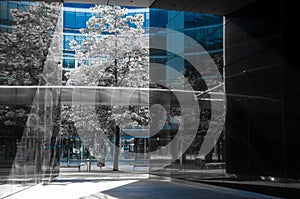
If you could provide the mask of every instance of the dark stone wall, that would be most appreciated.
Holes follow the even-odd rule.
[[[225,17],[225,81],[227,97],[226,139],[227,143],[227,172],[237,174],[251,176],[272,176],[292,178],[300,178],[300,172],[296,163],[296,158],[300,156],[300,151],[298,147],[300,139],[298,124],[300,120],[300,72],[296,58],[296,34],[295,26],[290,23],[293,17],[288,18],[286,13],[292,11],[292,5],[280,0],[274,0],[271,5],[269,1],[258,1]]]

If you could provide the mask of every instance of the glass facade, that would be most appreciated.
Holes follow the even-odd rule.
[[[63,63],[63,74],[71,69],[78,67],[78,63],[75,58],[74,51],[70,47],[70,41],[74,40],[80,43],[84,38],[84,34],[80,33],[80,29],[86,28],[86,22],[90,19],[92,15],[89,9],[95,5],[91,4],[80,4],[64,3],[63,6]],[[136,14],[143,14],[145,22],[143,24],[143,28],[147,29],[149,26],[149,13],[148,9],[144,8],[139,8],[129,7],[127,16],[132,16]],[[65,78],[62,83],[65,84]]]
[[[189,90],[205,92],[198,99],[199,113],[199,126],[188,129],[195,132],[194,138],[189,147],[185,148],[180,140],[171,147],[179,149],[179,152],[173,149],[169,155],[165,154],[167,156],[171,156],[168,167],[171,169],[162,170],[152,169],[153,173],[161,175],[167,175],[172,177],[189,178],[192,176],[201,178],[196,170],[201,171],[202,178],[208,178],[210,172],[210,177],[219,177],[225,175],[225,133],[223,132],[222,119],[224,103],[223,97],[218,94],[225,94],[222,87],[223,59],[223,18],[215,15],[187,12],[158,9],[150,9],[150,27],[159,27],[162,33],[160,35],[151,37],[150,32],[150,58],[151,62],[150,73],[150,79],[154,79],[159,74],[160,83],[152,84],[154,87],[169,88],[177,88]],[[151,150],[155,151],[168,146],[178,135],[181,131],[179,127],[182,123],[174,123],[178,115],[184,115],[185,111],[190,109],[184,107],[181,102],[174,102],[170,97],[163,106],[169,114],[167,126],[170,126],[150,139]],[[212,136],[211,141],[215,144],[212,148],[203,153],[203,148],[209,138],[212,128],[219,129],[220,134],[216,137]],[[161,161],[163,154],[159,153],[152,156],[149,160],[155,165],[157,161]],[[186,80],[183,87],[178,87],[178,83],[182,77]],[[154,100],[149,102],[151,107],[158,102]],[[162,40],[161,46],[156,44],[156,40]],[[216,110],[220,118],[215,118]],[[219,102],[213,102],[214,99],[219,100]],[[180,96],[175,97],[180,101]],[[221,89],[214,89],[219,86]],[[188,137],[189,133],[185,132]],[[157,93],[153,92],[153,96]]]
[[[57,3],[50,4],[28,2],[0,1],[1,10],[0,29],[0,83],[1,87],[0,120],[0,146],[1,156],[0,171],[1,181],[0,196],[1,198],[27,188],[31,186],[45,181],[48,182],[59,173],[58,149],[57,147],[56,138],[59,133],[59,120],[61,108],[60,99],[60,90],[48,86],[61,86],[61,81],[62,41],[61,35],[62,31],[61,10],[61,4]],[[33,16],[30,20],[27,16]]]
[[[206,53],[213,57],[215,62],[218,59],[222,61],[217,62],[220,71],[222,72],[223,36],[223,18],[212,15],[195,13],[187,13],[183,12],[178,15],[178,12],[158,9],[139,9],[129,8],[129,14],[140,13],[144,14],[145,22],[143,28],[147,29],[154,27],[173,29],[186,35],[202,45],[206,52],[195,52],[197,53]],[[64,45],[64,51],[63,68],[67,71],[78,66],[68,45],[71,40],[82,41],[83,37],[79,32],[79,28],[84,28],[85,26],[80,27],[76,26],[77,21],[84,15],[89,18],[88,9],[89,5],[73,4],[64,4],[64,35],[63,39]],[[194,90],[205,91],[207,88],[203,80],[204,79],[188,61],[180,60],[173,60],[173,67],[179,72],[183,73],[182,75],[189,80],[189,83],[192,84]],[[203,101],[201,102],[203,117],[202,131],[199,128],[199,134],[193,145],[189,151],[188,157],[190,157],[190,161],[194,163],[197,151],[198,151],[204,136],[205,136],[210,116],[210,103]],[[163,45],[166,50],[152,49],[150,55],[151,63],[155,63],[166,64],[171,61],[174,56],[173,52],[168,52],[167,48],[172,48],[172,43],[176,41],[171,36],[165,35],[169,41],[163,44]],[[221,162],[225,162],[225,154],[224,141],[221,140],[216,147],[211,153],[208,162],[213,162],[217,161]],[[194,59],[196,53],[188,47],[184,48],[184,41],[177,41],[175,42],[181,42],[185,58],[189,56]],[[160,73],[162,81],[169,81],[168,78],[177,79],[166,69],[162,69]],[[165,146],[168,142],[166,136],[167,132],[171,131],[168,126],[173,125],[172,123],[166,124],[164,128],[165,134],[161,134],[160,140],[161,144],[165,138]],[[161,146],[160,144],[151,142],[152,148],[146,150],[154,150]],[[172,136],[176,135],[176,128],[172,128]],[[126,133],[125,133],[121,142],[125,142]],[[67,17],[72,17],[71,23],[67,22],[71,19]],[[171,80],[171,84],[173,84],[175,80]],[[178,24],[182,24],[179,29]],[[129,136],[129,140],[133,137]],[[80,15],[79,19],[76,18]]]
[[[65,86],[66,80],[65,73],[81,67],[75,57],[75,53],[70,47],[70,41],[75,40],[80,43],[86,38],[79,30],[86,27],[86,22],[92,17],[89,8],[95,5],[63,3],[57,5],[59,13],[54,26],[55,30],[48,31],[49,35],[45,49],[49,51],[44,55],[47,61],[33,65],[41,68],[37,82],[33,83],[32,73],[28,74],[28,78],[21,83],[9,79],[15,77],[11,71],[1,73],[2,92],[1,97],[1,112],[5,117],[1,116],[1,171],[1,175],[5,177],[4,183],[14,187],[20,183],[26,186],[49,180],[57,175],[59,167],[84,167],[88,170],[95,167],[112,166],[114,157],[115,145],[121,146],[118,155],[120,164],[123,168],[135,171],[139,167],[147,167],[146,172],[161,172],[161,168],[170,167],[176,171],[195,169],[201,171],[218,168],[218,175],[224,172],[225,151],[224,144],[224,134],[209,139],[215,143],[204,156],[200,152],[201,146],[206,139],[210,121],[214,115],[211,107],[216,106],[207,99],[214,95],[218,95],[223,89],[216,89],[217,94],[210,94],[210,88],[222,86],[221,79],[214,76],[214,72],[211,68],[216,67],[218,73],[222,73],[223,35],[223,18],[212,15],[204,14],[154,9],[128,7],[128,15],[142,14],[145,20],[142,27],[145,31],[145,35],[150,37],[150,77],[152,76],[150,88],[155,90],[147,93],[142,89],[136,91],[116,89],[116,97],[112,100],[109,96],[111,91],[103,88],[92,89],[69,88]],[[90,113],[94,112],[89,105],[91,93],[96,96],[101,96],[100,105],[113,101],[117,103],[124,103],[124,99],[128,99],[133,105],[132,109],[142,106],[154,106],[154,112],[163,117],[159,131],[154,125],[150,129],[136,128],[122,128],[119,134],[106,139],[95,126],[91,129],[76,126],[74,121],[68,120],[68,110],[71,104],[81,102],[81,110],[75,113],[77,118],[81,117],[82,112]],[[6,2],[1,1],[1,20],[0,25],[2,37],[6,37],[3,32],[14,34],[14,28],[16,24],[9,11],[15,8],[26,12],[31,9],[30,4],[39,5],[34,3]],[[30,47],[34,46],[36,40],[26,41],[20,40],[18,50],[30,57]],[[14,64],[5,53],[6,58],[5,67]],[[223,97],[216,96],[216,101],[220,100],[220,107],[224,102]],[[155,39],[160,42],[158,46],[152,45]],[[207,67],[202,74],[198,67]],[[7,194],[20,190],[12,188]],[[195,114],[195,118],[189,119],[190,114]],[[178,89],[178,91],[171,92],[167,89]],[[92,122],[96,119],[90,114]],[[95,59],[85,60],[92,63]],[[198,96],[195,101],[194,91]],[[169,34],[169,30],[177,32]],[[5,48],[1,43],[1,51]],[[186,128],[181,132],[183,124]],[[12,182],[15,177],[19,179]],[[152,32],[159,28],[158,32]],[[41,35],[41,31],[35,35]],[[152,135],[151,130],[156,133]],[[31,182],[26,181],[30,178]]]
[[[59,174],[59,170],[68,170],[72,168],[100,172],[98,167],[115,168],[114,160],[118,160],[120,170],[128,172],[137,171],[190,180],[260,191],[265,193],[287,198],[299,198],[299,168],[297,163],[299,134],[298,125],[299,117],[299,74],[297,54],[297,42],[292,38],[297,38],[294,24],[285,12],[293,6],[280,0],[273,1],[271,10],[268,2],[258,1],[249,1],[247,5],[227,5],[230,11],[226,9],[219,11],[218,5],[208,12],[226,13],[225,17],[183,11],[196,9],[202,2],[191,1],[180,8],[173,4],[174,10],[164,10],[161,1],[153,1],[153,6],[158,8],[140,8],[128,7],[129,15],[142,14],[145,20],[142,27],[145,31],[145,41],[149,41],[150,53],[149,88],[114,88],[113,75],[92,85],[87,80],[80,86],[67,86],[66,72],[77,70],[80,78],[95,75],[100,71],[78,70],[81,66],[70,46],[70,42],[74,40],[81,44],[86,38],[80,31],[92,16],[89,9],[95,5],[88,4],[55,3],[50,7],[43,3],[15,1],[0,1],[0,198],[5,197],[35,184],[49,182]],[[131,119],[137,117],[134,113],[150,115],[149,126],[120,128],[115,119],[114,128],[105,128],[107,118],[112,117],[112,110],[119,112],[124,111],[119,105],[126,107],[126,111],[131,113]],[[98,55],[94,58],[87,58],[82,64],[94,67],[106,58]],[[119,72],[110,67],[105,72]],[[137,80],[139,75],[134,74],[133,79]],[[225,101],[226,103],[226,124],[225,121]],[[264,188],[257,188],[259,183]],[[118,60],[114,59],[115,67]]]
[[[204,49],[198,52],[186,42],[186,45],[183,38],[172,38],[171,34],[167,37],[164,43],[166,49],[171,48],[178,48],[173,45],[176,44],[179,46],[179,51],[184,52],[184,56],[186,59],[181,61],[175,60],[175,64],[171,61],[176,55],[173,53],[166,50],[151,49],[151,63],[168,64],[173,68],[179,72],[184,73],[184,76],[189,78],[189,80],[193,83],[197,81],[201,81],[201,77],[192,65],[187,59],[193,59],[197,62],[202,62],[199,60],[195,60],[197,55],[208,53],[212,58],[216,64],[221,74],[223,69],[223,18],[218,16],[206,14],[185,12],[167,10],[157,9],[150,9],[150,15],[151,19],[150,23],[151,27],[157,27],[171,29],[183,33],[185,37],[189,37],[202,46]],[[193,88],[195,89],[199,89],[204,86],[201,90],[206,89],[204,85],[200,86],[199,84]],[[166,78],[168,78],[168,71],[166,71]],[[176,77],[175,80],[168,80],[171,81],[176,81]]]

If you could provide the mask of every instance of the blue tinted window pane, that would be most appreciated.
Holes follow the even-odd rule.
[[[66,49],[66,36],[63,36],[63,49]]]
[[[88,21],[92,16],[92,14],[90,13],[86,13],[86,21]]]
[[[0,2],[0,18],[6,20],[7,20],[8,15],[7,4],[6,2]]]
[[[10,11],[11,9],[17,9],[18,6],[17,6],[17,4],[13,3],[10,2],[8,3],[8,9]],[[8,16],[9,20],[12,20],[12,17],[11,14],[9,14],[9,17]],[[9,12],[10,13],[10,12]]]
[[[199,42],[201,42],[202,37],[203,39],[204,33],[204,29],[200,29],[196,31],[195,32],[195,38],[194,39]]]
[[[64,59],[63,62],[63,67],[66,68],[75,68],[75,60],[73,59]]]
[[[65,27],[70,28],[75,28],[75,13],[73,12],[66,11],[64,14],[64,21]]]
[[[76,39],[75,40],[79,43],[81,43],[84,39],[86,37],[82,36],[76,36]]]
[[[190,12],[186,12],[184,13],[185,21],[194,21],[194,19],[195,13]]]
[[[150,26],[155,27],[165,27],[167,23],[168,18],[167,17],[167,11],[162,10],[150,9]]]
[[[144,15],[145,19],[144,26],[142,27],[146,28],[149,27],[149,13],[147,13]]]
[[[94,4],[86,4],[72,3],[63,3],[64,8],[65,7],[78,8],[89,8],[94,6]]]
[[[76,28],[81,28],[85,27],[85,23],[86,25],[85,20],[85,13],[81,12],[77,12],[76,15]]]
[[[74,40],[74,36],[72,36],[66,35],[68,36],[64,36],[64,49],[70,50],[70,46],[69,45],[70,41]]]
[[[192,30],[185,31],[184,33],[188,36],[192,38],[195,38],[195,30],[192,29]]]
[[[222,41],[223,35],[223,28],[221,27],[220,26],[216,32],[216,36],[215,34],[217,40],[220,41]]]
[[[191,28],[195,27],[194,13],[186,12],[184,14],[184,27],[187,28]]]
[[[19,4],[18,8],[21,12],[28,11],[30,9],[28,4],[27,6],[25,3],[26,2]]]

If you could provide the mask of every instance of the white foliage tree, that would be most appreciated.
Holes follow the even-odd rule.
[[[30,4],[28,10],[11,9],[10,11],[12,16],[12,29],[9,31],[0,30],[0,79],[2,80],[2,84],[9,85],[20,85],[25,86],[42,84],[45,82],[41,81],[40,82],[46,59],[48,54],[48,50],[50,46],[56,26],[59,15],[59,10],[60,6],[56,3],[48,4],[42,2]],[[0,105],[0,127],[2,123],[7,126],[24,126],[30,109],[27,105],[13,106],[8,106]]]
[[[60,7],[61,4],[57,3],[48,4],[43,2],[35,3],[32,2],[29,7],[25,7],[21,1],[19,9],[11,9],[10,13],[12,17],[11,28],[6,31],[2,27],[0,30],[0,74],[1,84],[8,85],[26,86],[33,85],[45,85],[45,81],[43,77],[43,72],[46,65],[51,61],[46,57],[51,53],[49,49],[53,40],[55,30],[59,21]],[[11,151],[10,156],[14,157],[13,162],[23,161],[25,165],[19,168],[13,168],[12,175],[17,171],[19,175],[25,171],[26,174],[32,172],[37,173],[42,171],[42,164],[48,162],[47,158],[51,159],[51,163],[54,158],[54,150],[43,153],[44,157],[41,157],[42,149],[42,140],[49,138],[48,135],[53,135],[48,142],[55,145],[55,136],[59,129],[56,121],[59,120],[60,109],[53,106],[52,115],[47,118],[53,119],[53,126],[48,128],[48,132],[44,131],[46,127],[41,127],[41,125],[37,125],[37,119],[41,119],[41,115],[46,113],[46,108],[42,109],[35,104],[29,105],[18,104],[14,105],[0,105],[0,132],[8,135],[13,138],[5,141],[15,148],[19,145],[24,146],[23,152],[17,151]],[[35,164],[34,171],[30,169],[24,169],[29,164],[34,163]],[[27,157],[25,162],[21,159]],[[22,152],[22,156],[17,154]],[[29,151],[26,147],[30,147]]]
[[[81,66],[66,74],[68,80],[66,85],[79,86],[97,86],[120,87],[137,87],[139,88],[148,87],[149,49],[148,38],[142,27],[144,20],[143,14],[137,14],[133,16],[128,16],[128,10],[117,6],[103,5],[97,5],[91,9],[92,16],[87,23],[87,27],[80,31],[85,35],[85,39],[80,43],[73,41],[70,44]],[[84,123],[88,122],[91,124],[91,117],[94,125],[100,124],[100,127],[109,134],[115,136],[115,145],[119,147],[120,128],[127,126],[148,125],[148,107],[114,107],[103,105],[96,105],[96,117],[89,113],[77,119],[76,124],[86,126]],[[119,149],[115,146],[114,155],[114,166],[113,170],[118,170],[118,159]],[[72,109],[82,113],[82,106],[72,107]],[[74,116],[72,119],[76,120]]]
[[[43,71],[48,52],[59,15],[59,4],[47,4],[42,2],[30,5],[29,9],[25,11],[21,11],[17,9],[12,9],[11,14],[13,18],[13,25],[11,31],[5,32],[0,29],[0,76],[4,77],[8,80],[4,84],[13,85],[38,85]]]

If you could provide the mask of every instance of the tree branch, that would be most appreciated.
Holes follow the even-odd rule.
[[[14,47],[17,49],[17,52],[18,50],[26,62],[26,57],[22,51],[17,47],[19,46],[16,46],[12,40],[4,33],[6,32],[3,32],[0,28],[0,33],[1,31],[3,35],[12,45]]]
[[[28,70],[28,72],[30,76],[35,82],[37,85],[39,82],[39,80],[33,75],[31,70]]]
[[[119,86],[121,83],[125,78],[126,74],[128,71],[128,69],[130,65],[131,59],[130,61],[131,57],[130,55],[129,58],[129,59],[127,63],[126,62],[125,72],[123,76],[119,82],[116,86]]]

